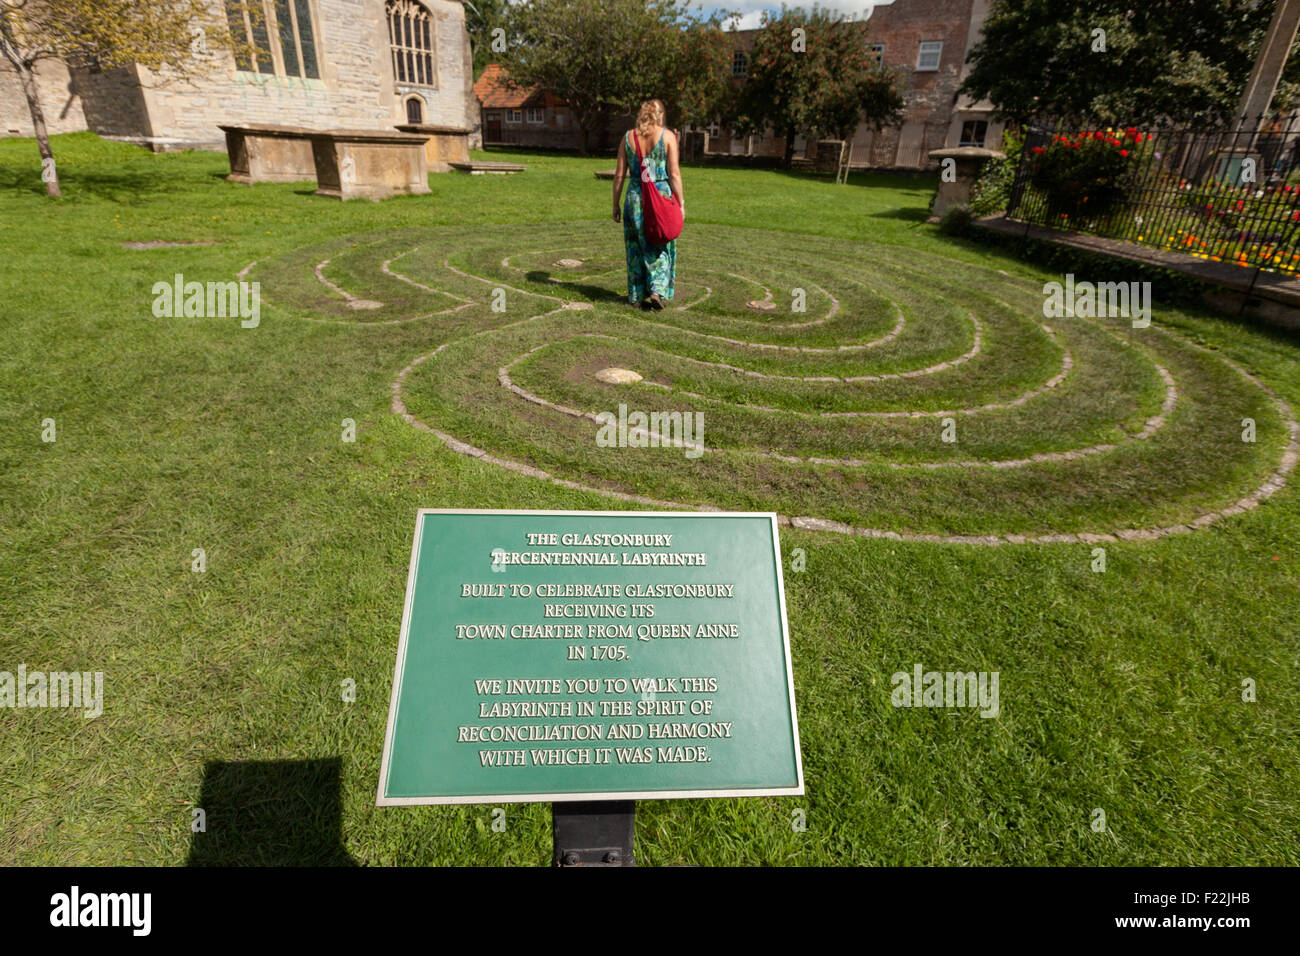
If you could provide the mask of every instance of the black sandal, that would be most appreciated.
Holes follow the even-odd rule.
[[[652,310],[661,311],[665,308],[663,302],[660,296],[657,294],[652,294],[648,301]]]

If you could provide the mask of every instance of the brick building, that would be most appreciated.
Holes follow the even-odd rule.
[[[995,149],[1001,142],[1002,124],[992,120],[992,105],[957,96],[957,90],[968,71],[965,62],[969,50],[979,39],[990,0],[893,0],[891,5],[876,7],[863,26],[864,39],[884,67],[901,73],[904,108],[901,124],[877,131],[865,125],[859,127],[851,145],[853,166],[920,168],[929,165],[928,151],[948,146],[987,145]],[[761,136],[739,136],[718,123],[708,127],[707,153],[778,157],[784,155],[785,137],[769,132]],[[756,30],[733,31],[733,77],[738,84],[744,82]],[[796,137],[795,156],[810,155],[814,145]]]
[[[564,149],[579,149],[582,145],[582,133],[570,109],[557,96],[536,86],[529,89],[517,89],[509,86],[507,70],[495,63],[486,66],[473,88],[481,107],[483,145],[504,145]]]
[[[391,129],[395,124],[414,122],[466,130],[471,146],[477,146],[478,104],[472,89],[472,53],[461,0],[209,0],[214,16],[225,17],[235,31],[248,31],[245,3],[264,7],[266,28],[258,30],[253,42],[269,54],[237,60],[229,53],[209,53],[200,33],[195,36],[193,56],[209,61],[209,69],[192,83],[157,75],[139,66],[97,72],[68,68],[56,61],[39,62],[36,75],[47,123],[52,133],[86,130],[158,149],[225,148],[219,124],[276,124],[313,128]],[[0,59],[0,135],[33,136],[30,113],[13,69]]]

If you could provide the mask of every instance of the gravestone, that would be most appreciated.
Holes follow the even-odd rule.
[[[221,125],[225,135],[231,172],[227,177],[229,181],[245,184],[264,182],[295,182],[316,180],[316,171],[309,130],[297,127],[266,125]]]
[[[465,162],[450,162],[450,167],[456,171],[473,175],[508,175],[525,171],[527,165],[500,161],[467,161]]]
[[[380,131],[332,130],[312,133],[310,137],[318,187],[315,194],[332,198],[380,200],[403,194],[429,194],[427,161],[424,148],[425,136]]]
[[[399,131],[410,134],[423,135],[428,137],[425,143],[425,151],[428,168],[430,172],[446,172],[452,169],[451,162],[469,162],[469,138],[473,130],[465,128],[442,126],[426,124],[402,124],[395,126]]]

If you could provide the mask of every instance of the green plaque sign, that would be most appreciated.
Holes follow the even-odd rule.
[[[772,514],[421,510],[417,517],[377,800],[378,805],[793,795],[804,793],[776,517]]]

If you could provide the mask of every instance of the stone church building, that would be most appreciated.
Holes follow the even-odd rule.
[[[197,148],[223,149],[225,140],[218,124],[272,124],[324,130],[333,128],[391,130],[396,124],[419,123],[466,132],[471,147],[478,146],[479,106],[473,91],[472,51],[461,0],[209,0],[215,17],[225,18],[237,36],[251,36],[252,45],[268,54],[238,58],[227,51],[209,52],[202,32],[195,31],[192,56],[209,61],[207,70],[191,81],[163,78],[139,66],[106,71],[70,70],[58,61],[39,62],[36,74],[47,125],[52,133],[86,131],[162,150]],[[0,135],[33,136],[30,113],[13,69],[0,59]],[[246,11],[254,3],[263,9],[264,18],[250,20]]]

